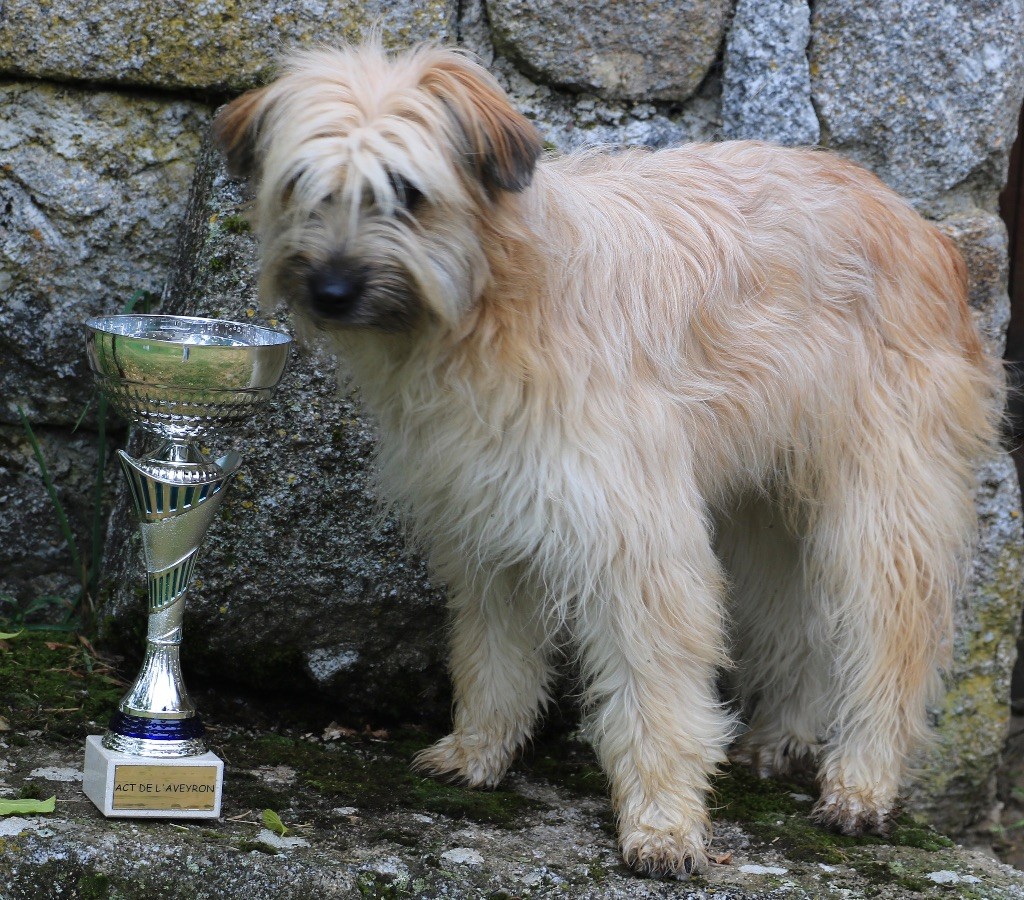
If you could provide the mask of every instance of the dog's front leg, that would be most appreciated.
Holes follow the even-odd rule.
[[[705,867],[710,825],[705,802],[710,776],[724,760],[731,722],[719,703],[716,688],[716,669],[725,662],[721,572],[708,543],[698,540],[699,546],[673,549],[659,560],[656,551],[663,538],[620,554],[595,595],[581,599],[577,625],[589,687],[594,745],[610,781],[622,852],[627,863],[640,872],[656,875],[691,873]]]
[[[451,672],[455,696],[454,732],[417,755],[413,766],[426,773],[451,777],[473,787],[494,787],[499,783],[519,747],[527,739],[538,716],[548,698],[547,689],[552,676],[542,610],[518,589],[511,572],[493,574],[473,573],[466,577],[449,577],[449,605],[452,611]]]

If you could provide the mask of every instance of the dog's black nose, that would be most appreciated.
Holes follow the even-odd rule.
[[[314,271],[308,282],[308,289],[311,306],[316,314],[325,318],[343,318],[349,313],[364,289],[366,279],[358,271],[345,267],[330,266]]]

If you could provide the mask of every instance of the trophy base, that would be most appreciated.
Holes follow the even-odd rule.
[[[159,758],[116,752],[105,747],[99,735],[87,737],[83,788],[86,795],[106,817],[167,818],[216,818],[220,815],[223,780],[223,761],[212,752],[196,756],[173,758]]]

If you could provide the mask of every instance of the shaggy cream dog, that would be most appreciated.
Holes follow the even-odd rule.
[[[846,833],[885,829],[910,758],[927,735],[925,708],[949,641],[952,599],[974,526],[971,459],[993,441],[1002,388],[997,365],[984,355],[966,303],[966,268],[952,244],[869,173],[831,154],[744,142],[544,158],[539,136],[484,69],[456,51],[426,47],[389,57],[377,45],[296,54],[276,82],[238,98],[217,117],[216,130],[234,171],[254,174],[264,302],[287,301],[307,332],[321,331],[349,371],[380,428],[380,484],[448,586],[452,616],[451,669],[457,701],[453,733],[419,756],[419,767],[478,786],[497,785],[547,700],[555,650],[571,645],[585,673],[593,743],[609,779],[624,859],[646,873],[686,873],[706,863],[708,780],[724,760],[734,725],[716,690],[717,674],[731,664],[749,726],[736,751],[767,775],[813,760],[821,787],[814,818]]]

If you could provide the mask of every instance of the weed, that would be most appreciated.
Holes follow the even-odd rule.
[[[224,227],[229,233],[236,234],[249,233],[251,230],[251,226],[248,220],[243,216],[236,214],[230,214],[224,218],[223,223]]]

